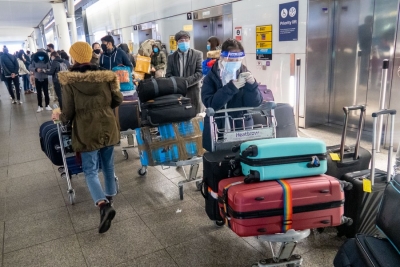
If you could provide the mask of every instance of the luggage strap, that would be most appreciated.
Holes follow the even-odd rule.
[[[177,94],[177,89],[178,91],[177,86],[177,85],[175,77],[171,76],[173,77],[170,77],[171,80],[173,84],[174,88],[174,94]]]
[[[228,209],[227,211],[228,201],[228,191],[231,187],[239,184],[243,184],[245,182],[243,181],[239,181],[241,182],[236,182],[229,184],[228,185],[224,187],[223,192],[222,199],[224,208],[225,222],[230,228],[229,220],[231,219],[228,215]]]
[[[157,97],[159,94],[159,88],[157,83],[155,79],[153,78],[151,78],[151,80],[154,86],[155,94]]]
[[[212,187],[208,187],[208,191],[209,195],[211,195],[214,199],[218,200],[218,193],[214,192],[211,188]]]
[[[285,233],[290,229],[292,228],[293,207],[293,203],[292,190],[289,183],[285,180],[277,180],[278,183],[282,186],[283,192],[283,207],[284,211],[282,228],[282,232]]]

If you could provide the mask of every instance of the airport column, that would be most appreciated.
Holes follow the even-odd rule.
[[[35,53],[36,52],[36,48],[34,40],[32,36],[28,36],[29,47],[29,51],[30,49],[31,53]]]
[[[34,28],[36,42],[37,48],[44,48],[43,37],[41,31],[39,27],[35,27],[37,28]]]
[[[55,23],[57,39],[58,41],[58,49],[61,50],[69,51],[69,49],[71,45],[69,31],[67,21],[66,12],[65,8],[64,3],[52,3],[52,6]]]
[[[68,17],[69,27],[71,34],[71,42],[74,43],[78,41],[77,35],[77,31],[75,17],[75,9],[74,0],[68,0]]]

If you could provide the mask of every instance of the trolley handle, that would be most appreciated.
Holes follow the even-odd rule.
[[[381,110],[377,112],[373,112],[372,115],[373,118],[377,117],[381,115],[387,114],[394,115],[396,114],[396,110],[392,109],[391,110],[389,109],[384,109],[386,110]]]
[[[271,110],[276,108],[276,103],[273,101],[265,101],[267,102],[263,102],[260,106],[256,107],[243,107],[237,108],[221,109],[216,111],[212,108],[207,108],[205,112],[208,117],[213,116],[216,114],[229,112],[248,111],[256,111]]]
[[[358,110],[365,111],[366,107],[365,105],[357,105],[353,106],[343,107],[344,112],[348,113],[348,111]]]

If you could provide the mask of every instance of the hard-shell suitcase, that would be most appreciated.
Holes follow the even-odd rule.
[[[51,129],[56,128],[53,121],[49,121],[44,123],[40,126],[39,133],[39,135],[40,143],[42,151],[46,153],[45,149],[44,138],[46,134],[46,132],[50,130]]]
[[[360,146],[360,142],[364,119],[365,112],[365,108],[364,104],[359,106],[352,106],[343,108],[344,112],[344,123],[341,140],[341,144],[339,145],[327,147],[327,170],[326,174],[333,176],[340,179],[345,174],[351,172],[359,171],[368,169],[370,163],[371,157],[371,153],[367,150],[361,147]],[[349,112],[352,111],[356,111],[356,109],[360,111],[359,125],[357,134],[356,143],[354,147],[345,147]],[[339,154],[339,160],[332,160],[332,155],[336,155],[334,154]]]
[[[273,111],[273,116],[275,116],[276,124],[276,138],[293,137],[298,137],[295,121],[293,107],[286,103],[277,103],[275,108]],[[253,119],[254,125],[260,124],[265,125],[266,117],[259,114],[254,114]],[[262,111],[263,115],[268,115],[267,112],[269,111]]]
[[[274,101],[274,97],[272,91],[269,89],[268,89],[266,85],[261,85],[261,83],[258,87],[258,88],[261,93],[262,97],[264,101]]]
[[[173,123],[174,122],[188,121],[196,116],[196,112],[194,107],[192,106],[190,98],[187,98],[180,95],[167,95],[155,99],[141,104],[141,122],[142,126],[157,126],[161,124]]]
[[[141,80],[137,89],[138,97],[142,103],[164,96],[174,94],[179,94],[186,97],[187,91],[187,86],[188,86],[186,78],[177,77],[161,78],[156,78],[156,79],[152,77],[151,79]]]
[[[205,199],[205,209],[208,216],[211,220],[217,221],[222,221],[222,218],[219,212],[218,201],[218,184],[221,180],[226,179],[232,177],[242,176],[241,167],[240,169],[239,153],[233,153],[230,151],[218,151],[213,153],[207,152],[203,155],[203,178],[202,193]]]
[[[391,159],[393,148],[394,119],[396,112],[395,110],[383,110],[372,114],[374,122],[372,145],[372,150],[371,169],[353,172],[345,174],[341,179],[353,184],[353,189],[345,193],[346,200],[345,205],[345,216],[349,217],[353,219],[353,225],[342,225],[338,227],[338,235],[343,236],[344,235],[349,238],[354,237],[356,233],[371,234],[369,235],[380,234],[376,227],[376,218],[380,202],[387,183],[389,182],[392,165],[391,164]],[[376,121],[377,117],[384,114],[391,114],[392,121],[388,164],[388,170],[385,172],[379,170],[375,171],[376,137]]]
[[[240,158],[243,173],[246,177],[246,182],[271,180],[292,178],[309,176],[322,174],[326,172],[326,146],[324,142],[316,139],[308,138],[295,138],[284,138],[257,140],[245,142],[240,145],[241,154]]]
[[[280,233],[285,232],[290,229],[301,230],[339,225],[348,221],[343,215],[344,194],[343,190],[345,183],[333,177],[325,175],[320,175],[312,177],[293,179],[269,181],[259,183],[245,184],[243,177],[226,179],[222,180],[219,184],[218,195],[220,199],[219,203],[221,215],[225,220],[230,228],[239,236],[254,236]]]
[[[63,163],[61,151],[59,148],[60,143],[57,129],[57,125],[52,122],[45,122],[40,128],[40,137],[41,141],[42,149],[53,164],[59,166],[63,165]]]
[[[126,101],[124,100],[121,104],[120,106],[115,109],[115,115],[119,123],[120,128],[120,132],[121,131],[133,130],[140,127],[139,120],[139,116],[138,101]]]

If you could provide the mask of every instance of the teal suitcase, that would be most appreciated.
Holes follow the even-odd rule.
[[[242,143],[240,147],[241,154],[240,158],[243,173],[246,177],[245,182],[248,183],[258,181],[274,180],[291,178],[306,177],[323,174],[327,171],[326,148],[326,144],[320,140],[309,138],[284,138],[257,140]]]

